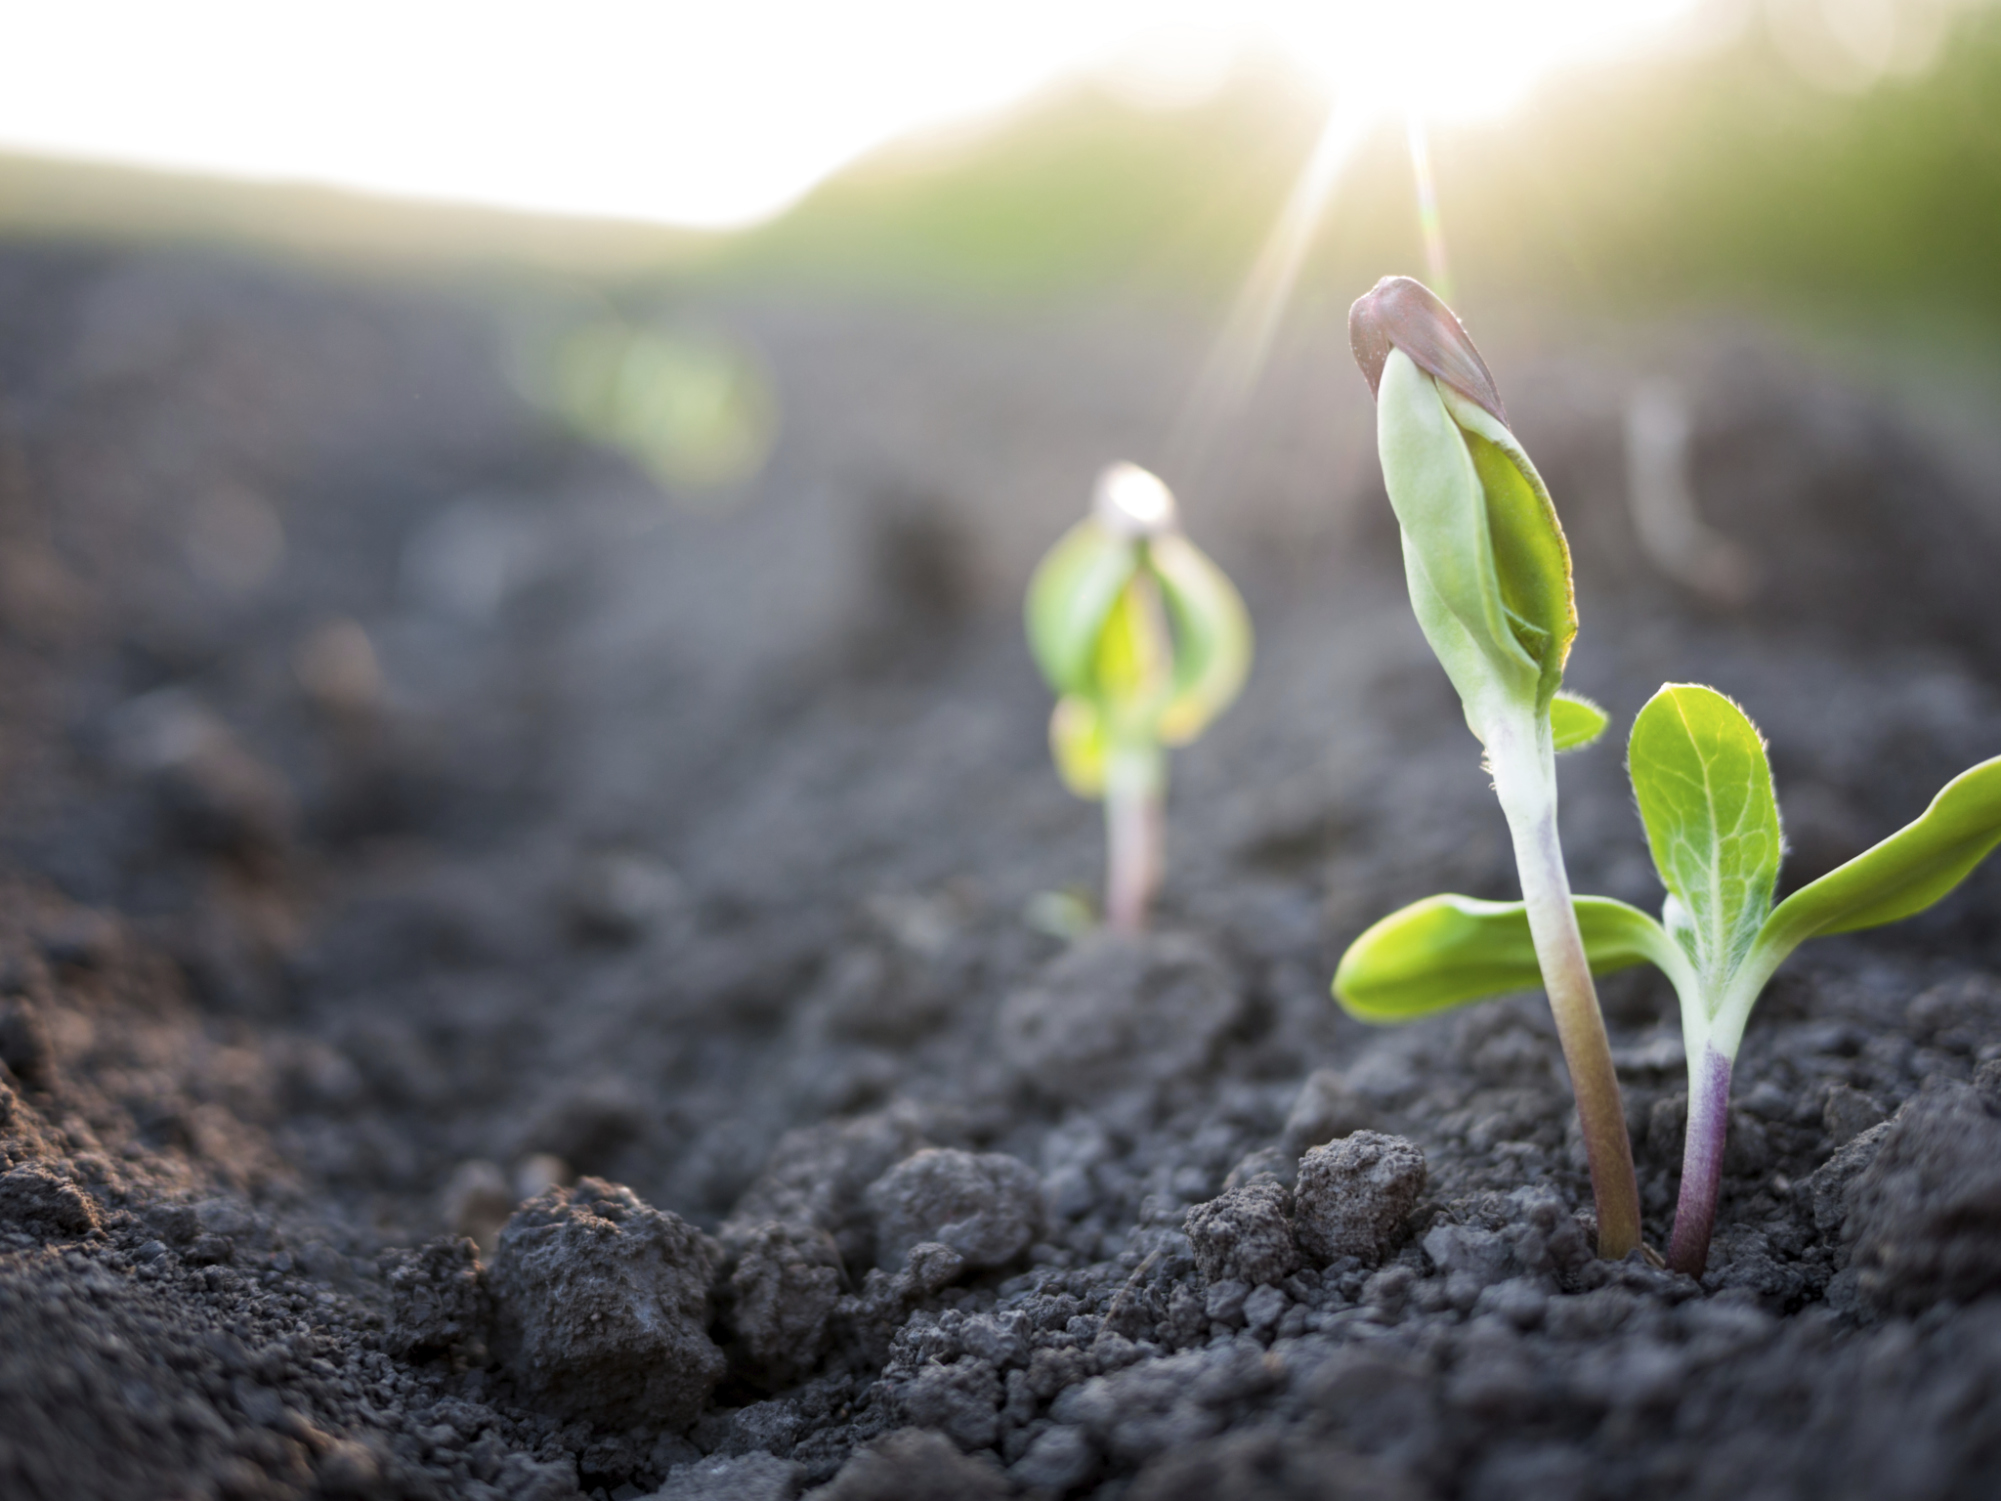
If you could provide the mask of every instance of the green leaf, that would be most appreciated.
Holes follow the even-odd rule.
[[[1103,796],[1108,753],[1103,716],[1089,700],[1075,694],[1066,694],[1059,698],[1052,714],[1049,730],[1051,752],[1061,778],[1070,791],[1081,798],[1094,799]]]
[[[1422,371],[1401,349],[1389,350],[1378,383],[1378,447],[1388,492],[1399,521],[1414,607],[1431,645],[1459,692],[1476,734],[1482,734],[1496,697],[1546,710],[1558,689],[1577,626],[1568,547],[1546,487],[1507,425],[1479,404]]]
[[[1778,949],[1774,964],[1807,938],[1875,927],[1912,916],[1947,896],[2001,841],[2001,758],[1991,759],[1958,775],[1939,792],[1922,816],[1877,845],[1800,890],[1772,911],[1758,936],[1760,946]]]
[[[1399,350],[1392,350],[1385,362],[1378,391],[1378,447],[1388,493],[1402,532],[1406,565],[1421,626],[1470,710],[1496,688],[1519,702],[1536,694],[1541,663],[1527,652],[1509,622],[1498,575],[1485,491],[1467,442],[1434,381]]]
[[[1550,718],[1554,751],[1560,753],[1589,746],[1599,738],[1610,724],[1609,716],[1597,703],[1581,695],[1566,691],[1556,693],[1550,705]]]
[[[1670,927],[1714,998],[1748,951],[1768,913],[1782,853],[1781,827],[1762,737],[1731,700],[1705,686],[1664,685],[1636,717],[1629,746],[1629,772],[1660,878],[1682,910]]]
[[[1488,997],[1542,987],[1543,982],[1523,903],[1495,902],[1449,894],[1430,897],[1389,915],[1361,935],[1342,958],[1333,983],[1334,994],[1347,1011],[1361,1020],[1378,1023],[1400,1023]],[[1601,975],[1650,961],[1674,974],[1676,960],[1669,940],[1651,916],[1609,898],[1577,897],[1573,903],[1593,974]]]
[[[1110,718],[1106,733],[1116,740],[1138,736],[1151,741],[1156,735],[1156,721],[1172,690],[1174,649],[1155,579],[1143,567],[1125,583],[1101,622],[1086,679],[1080,688]]]
[[[1215,564],[1183,536],[1169,532],[1147,543],[1147,559],[1168,607],[1174,635],[1174,695],[1161,713],[1159,731],[1163,743],[1174,745],[1188,743],[1237,696],[1247,676],[1253,652],[1253,633],[1248,613],[1236,588]]]
[[[1567,542],[1546,486],[1511,431],[1494,415],[1449,386],[1439,388],[1447,412],[1461,429],[1484,492],[1496,573],[1509,623],[1522,647],[1540,666],[1539,695],[1546,702],[1557,690],[1577,628],[1571,561]]]
[[[1094,660],[1103,624],[1126,585],[1141,566],[1137,548],[1131,539],[1117,536],[1099,522],[1087,519],[1068,530],[1038,565],[1028,591],[1025,614],[1031,650],[1048,683],[1058,693],[1089,693]]]

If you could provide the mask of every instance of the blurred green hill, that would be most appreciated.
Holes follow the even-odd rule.
[[[1987,335],[2001,334],[2001,10],[1986,6],[1962,17],[1934,67],[1920,78],[1888,80],[1857,96],[1829,93],[1800,79],[1757,24],[1720,49],[1576,71],[1554,78],[1499,126],[1444,128],[1431,141],[1445,230],[1461,295],[1571,301],[1594,312],[1659,313],[1690,303],[1748,304],[1788,315],[1835,317],[1864,306],[1881,316],[1975,324]],[[1212,101],[1179,113],[1146,114],[1084,89],[1049,98],[1011,123],[952,149],[887,151],[824,185],[784,217],[744,237],[716,262],[711,274],[893,290],[1007,296],[1122,291],[1225,297],[1238,283],[1311,146],[1322,108],[1302,84],[1269,67],[1244,74]],[[1390,268],[1421,268],[1413,187],[1402,128],[1385,126],[1364,148],[1338,186],[1305,281],[1351,288]]]
[[[229,183],[113,168],[0,158],[0,236],[197,241],[321,258],[563,274],[636,290],[666,284],[1009,302],[1113,296],[1221,303],[1236,289],[1312,144],[1323,106],[1300,80],[1272,64],[1248,67],[1202,105],[1148,112],[1083,84],[1051,92],[996,123],[881,151],[827,182],[780,218],[734,237],[398,202],[296,186]],[[1574,71],[1547,81],[1522,109],[1497,125],[1439,130],[1432,143],[1444,224],[1461,298],[1635,316],[1722,305],[1842,328],[1891,323],[1962,341],[2001,341],[2001,10],[1990,3],[1960,15],[1933,69],[1852,95],[1824,92],[1799,78],[1757,22],[1720,47]],[[1302,295],[1344,299],[1383,270],[1421,267],[1409,166],[1401,129],[1387,127],[1366,145],[1338,188],[1302,285]]]
[[[617,280],[696,260],[712,251],[718,236],[654,224],[571,218],[374,195],[303,183],[234,179],[97,162],[0,152],[0,241],[213,247],[307,262],[407,273],[429,269],[456,274],[469,267],[501,273],[550,273]]]

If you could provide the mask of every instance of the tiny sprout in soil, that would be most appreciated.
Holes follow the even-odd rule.
[[[1595,740],[1607,721],[1595,705],[1560,692],[1563,669],[1577,629],[1568,546],[1545,484],[1511,431],[1489,370],[1455,314],[1420,282],[1387,277],[1352,307],[1349,325],[1354,354],[1377,399],[1379,457],[1401,534],[1409,592],[1420,626],[1460,697],[1468,725],[1481,743],[1512,838],[1530,933],[1575,1092],[1596,1200],[1600,1255],[1618,1259],[1640,1246],[1639,1199],[1617,1078],[1572,900],[1558,833],[1554,754]]]
[[[1025,602],[1027,633],[1035,659],[1058,698],[1049,736],[1057,769],[1073,793],[1105,802],[1108,845],[1105,916],[1112,930],[1139,931],[1162,873],[1162,804],[1166,782],[1165,748],[1189,743],[1235,698],[1249,669],[1253,646],[1249,618],[1238,592],[1221,570],[1181,534],[1173,495],[1157,477],[1134,464],[1111,465],[1099,479],[1091,514],[1068,531],[1038,565]]]
[[[1717,1209],[1732,1067],[1751,1008],[1780,963],[1809,938],[1871,928],[1914,915],[1947,896],[2001,841],[2001,757],[1981,763],[1946,784],[1920,819],[1772,907],[1782,851],[1781,825],[1763,740],[1737,704],[1706,686],[1666,685],[1635,720],[1629,747],[1630,778],[1666,898],[1661,921],[1611,898],[1581,897],[1574,904],[1594,974],[1651,961],[1667,975],[1680,1001],[1689,1076],[1689,1104],[1681,1189],[1669,1252],[1670,1267],[1698,1276],[1704,1268]],[[1334,986],[1345,1007],[1364,1019],[1396,1022],[1535,983],[1528,917],[1521,903],[1494,903],[1447,895],[1427,899],[1388,917],[1364,934],[1343,959]]]

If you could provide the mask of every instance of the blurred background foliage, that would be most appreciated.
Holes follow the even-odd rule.
[[[650,310],[699,293],[880,297],[1007,309],[1111,299],[1168,302],[1217,319],[1242,284],[1313,144],[1327,105],[1302,76],[1272,59],[1244,61],[1221,89],[1192,106],[1150,109],[1087,82],[1053,88],[1005,117],[881,150],[828,180],[776,220],[731,235],[375,199],[310,187],[240,183],[0,156],[0,238],[195,242],[347,263],[487,269],[499,282],[556,278],[591,307],[537,393],[588,431],[631,445],[661,478],[693,483],[752,470],[771,440],[756,370],[707,334],[647,328]],[[2001,389],[2001,7],[1984,0],[1764,0],[1702,43],[1554,75],[1500,122],[1436,128],[1430,142],[1458,302],[1477,313],[1650,322],[1694,310],[1773,321],[1895,372],[1945,371],[1985,393]],[[1382,272],[1424,268],[1410,162],[1402,125],[1385,125],[1366,142],[1338,183],[1298,288],[1299,306],[1335,312]],[[1917,65],[1845,77],[1811,65],[1781,22],[1790,9],[1848,5],[1944,30]],[[699,442],[646,440],[640,429],[689,432],[709,424]]]
[[[1754,303],[1784,315],[1838,317],[1858,307],[2001,333],[2001,8],[1982,6],[1959,16],[1929,70],[1846,93],[1809,80],[1755,20],[1723,45],[1569,72],[1546,83],[1510,119],[1434,130],[1431,146],[1453,266],[1463,296],[1574,300],[1609,313],[1659,313],[1693,302]],[[888,152],[829,182],[786,216],[746,236],[716,261],[713,272],[892,290],[1010,295],[1130,290],[1227,297],[1253,256],[1310,146],[1324,106],[1277,66],[1243,69],[1221,93],[1186,111],[1150,113],[1085,90],[1065,94],[976,141]],[[1307,280],[1363,286],[1384,268],[1423,264],[1404,131],[1388,124],[1366,145],[1337,188]]]
[[[558,413],[581,433],[624,450],[665,487],[687,494],[713,492],[747,478],[761,469],[777,433],[771,381],[752,350],[717,327],[652,326],[606,317],[566,329],[544,348],[530,347],[516,363],[530,396]]]
[[[1467,292],[1574,298],[1621,310],[1723,298],[1811,313],[1862,302],[2001,329],[2001,8],[1988,2],[1949,11],[1949,33],[1925,71],[1844,91],[1805,78],[1760,11],[1709,44],[1571,71],[1548,80],[1501,122],[1436,129],[1431,145],[1456,276]],[[766,282],[914,295],[1059,296],[1117,291],[1225,298],[1234,290],[1310,148],[1325,106],[1311,87],[1277,61],[1250,59],[1211,97],[1183,109],[1149,109],[1083,83],[1052,90],[1006,118],[879,152],[831,179],[776,221],[733,235],[367,199],[309,186],[243,184],[0,155],[0,234],[203,239],[339,257],[427,258],[553,268],[617,282],[662,271],[712,283]],[[1312,277],[1351,281],[1418,260],[1415,208],[1402,130],[1386,125],[1344,175],[1321,235]]]

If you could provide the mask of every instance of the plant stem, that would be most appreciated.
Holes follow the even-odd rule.
[[[1667,1262],[1671,1270],[1699,1277],[1704,1270],[1716,1216],[1726,1135],[1732,1059],[1706,1043],[1699,1058],[1690,1058],[1690,1085],[1681,1186]]]
[[[1105,909],[1106,925],[1114,932],[1134,934],[1145,930],[1147,912],[1161,879],[1163,834],[1162,795],[1164,778],[1161,753],[1155,747],[1113,750],[1106,765],[1105,806],[1108,850]]]
[[[1622,1099],[1586,953],[1577,923],[1558,833],[1554,756],[1545,716],[1506,714],[1487,740],[1489,764],[1512,837],[1527,917],[1577,1104],[1597,1209],[1599,1255],[1618,1260],[1641,1245],[1639,1198]]]

